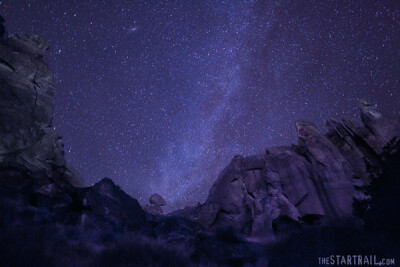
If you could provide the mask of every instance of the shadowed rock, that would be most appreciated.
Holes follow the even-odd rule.
[[[395,117],[382,114],[377,107],[372,105],[364,100],[360,100],[359,107],[361,111],[361,118],[363,123],[368,130],[370,130],[373,135],[379,140],[381,145],[385,145],[393,139],[400,139],[400,117],[398,116]]]
[[[34,173],[43,173],[48,177],[67,180],[77,185],[82,185],[82,181],[76,171],[68,167],[64,158],[64,147],[62,139],[56,132],[52,124],[52,120],[54,101],[54,85],[52,72],[43,60],[43,56],[50,43],[36,35],[29,34],[27,35],[13,35],[0,42],[0,168],[12,166]]]
[[[166,205],[166,202],[163,197],[157,194],[154,194],[150,196],[149,200],[150,204],[153,204],[158,206],[162,206]]]
[[[107,178],[104,178],[93,186],[86,189],[83,189],[81,194],[82,204],[98,215],[110,218],[117,222],[124,222],[125,226],[131,229],[137,229],[145,224],[145,213],[136,199],[133,198],[126,194],[120,187],[116,186],[112,180]]]
[[[309,160],[313,168],[312,178],[315,189],[317,191],[318,199],[323,208],[323,214],[334,217],[348,217],[352,215],[352,202],[354,193],[353,182],[352,180],[354,175],[349,163],[345,159],[339,151],[334,145],[326,136],[319,132],[313,124],[303,120],[296,121],[296,125],[299,142],[299,149],[303,152],[305,157]]]
[[[384,147],[398,141],[400,118],[382,114],[377,108],[362,100],[359,105],[364,126],[360,126],[352,120],[344,119],[340,122],[334,119],[327,121],[328,132],[324,134],[319,131],[314,124],[305,120],[297,120],[296,125],[298,140],[298,145],[267,148],[265,154],[246,157],[235,156],[230,163],[221,173],[214,183],[204,204],[176,211],[171,214],[184,216],[200,223],[206,227],[213,228],[228,226],[249,236],[263,237],[267,240],[274,240],[276,233],[273,228],[277,218],[284,218],[297,221],[302,218],[317,218],[326,225],[350,221],[358,222],[353,213],[353,200],[366,201],[371,197],[365,194],[365,186],[381,174]]]
[[[158,205],[152,204],[147,204],[144,208],[145,211],[152,214],[158,215],[163,213],[163,212],[162,208]]]

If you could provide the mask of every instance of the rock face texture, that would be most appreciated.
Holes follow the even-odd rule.
[[[54,99],[54,89],[52,73],[43,60],[43,56],[50,43],[36,35],[15,35],[3,40],[0,44],[0,147],[0,168],[8,167],[23,168],[33,176],[43,174],[47,177],[67,180],[76,185],[80,185],[79,177],[73,169],[67,166],[64,158],[63,143],[61,137],[57,135],[52,125],[52,119]]]
[[[372,180],[380,175],[382,166],[384,148],[397,143],[400,137],[400,117],[393,117],[383,114],[374,106],[362,100],[359,104],[363,126],[350,119],[339,121],[332,119],[327,121],[328,132],[323,134],[310,122],[301,119],[296,122],[298,145],[274,147],[266,149],[265,153],[247,157],[235,156],[230,163],[222,172],[210,190],[209,195],[205,203],[196,207],[187,207],[172,214],[184,216],[210,228],[215,228],[228,225],[248,236],[263,237],[268,240],[274,238],[273,224],[277,225],[282,218],[290,218],[295,221],[309,224],[322,223],[328,224],[344,222],[354,218],[354,200],[361,202],[369,198],[364,189]]]

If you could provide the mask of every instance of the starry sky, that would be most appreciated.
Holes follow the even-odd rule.
[[[385,113],[400,114],[400,1],[359,0],[345,1],[211,1],[170,1],[30,0],[0,1],[0,13],[4,16],[9,33],[36,33],[49,40],[52,45],[46,59],[54,71],[56,90],[54,125],[64,140],[67,161],[78,170],[89,185],[104,177],[110,177],[129,194],[145,205],[151,193],[159,193],[167,199],[166,212],[204,201],[212,184],[220,172],[236,154],[247,155],[259,153],[269,146],[297,143],[294,125],[295,119],[304,118],[312,121],[324,132],[324,119],[347,117],[358,119],[358,99],[364,98],[379,106]]]

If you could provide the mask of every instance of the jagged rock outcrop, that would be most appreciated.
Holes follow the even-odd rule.
[[[13,35],[0,42],[0,169],[5,167],[9,170],[11,166],[18,169],[23,169],[33,175],[40,176],[39,173],[43,173],[47,177],[55,179],[65,179],[79,186],[82,181],[73,169],[67,166],[64,157],[63,143],[61,138],[56,132],[52,125],[52,121],[54,101],[54,85],[51,71],[43,60],[43,56],[50,43],[36,35],[27,35]]]
[[[372,180],[380,175],[382,166],[382,153],[386,145],[398,142],[400,135],[400,118],[382,114],[377,108],[363,100],[359,104],[363,126],[350,119],[343,119],[342,122],[332,119],[327,121],[328,132],[324,135],[310,122],[301,119],[296,122],[298,145],[274,147],[266,149],[265,153],[249,157],[235,156],[230,163],[222,172],[210,190],[209,195],[205,203],[196,207],[187,207],[172,214],[184,216],[200,223],[206,227],[215,228],[228,225],[249,236],[263,237],[268,240],[274,239],[274,228],[279,229],[278,225],[282,218],[289,218],[300,223],[313,224],[317,222],[327,224],[345,222],[354,219],[354,200],[363,201],[370,198],[363,190]]]
[[[79,190],[79,197],[82,201],[82,205],[83,209],[88,210],[96,214],[113,220],[117,224],[124,221],[124,227],[131,230],[138,229],[144,225],[147,225],[145,219],[146,215],[137,200],[126,194],[120,187],[116,186],[112,180],[108,178],[105,178],[100,181],[91,187]],[[86,213],[80,214],[82,223],[84,224],[85,218],[90,217]]]

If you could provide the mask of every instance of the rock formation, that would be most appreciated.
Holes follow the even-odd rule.
[[[166,202],[163,197],[157,194],[154,194],[150,196],[149,200],[150,204],[147,204],[144,208],[145,211],[152,214],[161,214],[163,213],[162,206],[166,205]]]
[[[149,200],[150,204],[156,205],[159,206],[165,206],[166,204],[166,203],[165,199],[161,196],[157,194],[154,194],[150,196]]]
[[[359,104],[363,126],[350,119],[342,119],[341,122],[334,119],[327,120],[328,133],[323,134],[310,122],[301,119],[296,122],[298,145],[274,147],[266,149],[265,153],[247,157],[235,156],[230,163],[222,172],[209,191],[209,195],[205,203],[196,207],[187,207],[172,214],[184,216],[209,228],[213,228],[228,225],[249,236],[263,237],[268,240],[274,238],[273,222],[283,216],[291,218],[295,221],[312,224],[317,222],[327,224],[345,222],[354,219],[353,200],[362,202],[369,198],[364,189],[372,180],[380,175],[383,162],[382,153],[386,145],[398,143],[400,135],[400,118],[382,114],[376,107],[361,99]]]
[[[49,47],[49,43],[45,40],[36,35],[14,35],[0,42],[0,93],[1,97],[0,102],[0,169],[11,168],[23,169],[34,177],[42,174],[48,178],[65,179],[76,185],[82,185],[77,173],[66,164],[64,157],[63,143],[61,138],[56,132],[52,125],[52,120],[54,101],[54,85],[51,71],[42,59],[45,52]]]

